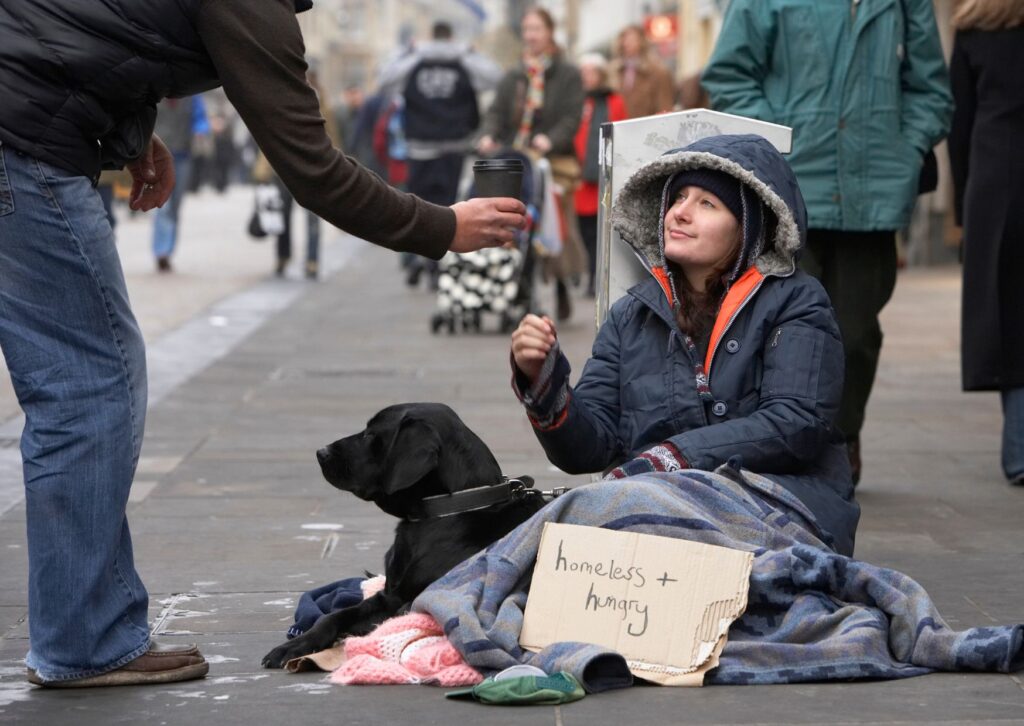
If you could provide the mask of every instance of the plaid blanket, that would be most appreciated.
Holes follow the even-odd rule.
[[[725,466],[713,473],[694,470],[640,476],[579,487],[562,496],[486,550],[465,561],[421,593],[412,609],[433,615],[469,664],[486,673],[526,662],[549,672],[569,671],[592,693],[633,683],[623,656],[593,644],[557,643],[536,654],[520,649],[518,642],[529,585],[544,522],[562,522],[680,538],[754,552],[747,612],[732,625],[719,667],[708,674],[705,684],[763,684],[865,678],[903,678],[937,671],[1012,671],[1024,668],[1024,625],[950,630],[922,587],[904,574],[836,554],[821,541],[812,515],[794,496],[764,477]]]

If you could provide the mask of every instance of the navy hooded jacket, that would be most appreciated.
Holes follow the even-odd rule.
[[[800,498],[830,535],[838,553],[852,554],[858,514],[845,446],[833,423],[842,393],[844,368],[842,342],[830,301],[819,282],[796,268],[796,256],[805,241],[806,211],[795,177],[785,160],[770,143],[757,135],[713,136],[657,158],[633,174],[615,204],[612,220],[621,237],[631,245],[652,275],[613,305],[576,386],[568,390],[568,364],[556,346],[548,380],[540,379],[527,389],[521,375],[515,376],[518,390],[550,461],[568,473],[600,472],[668,440],[694,469],[711,470],[738,456],[744,468],[772,478]],[[751,249],[757,240],[744,239],[753,263],[730,281],[703,361],[697,361],[678,326],[674,312],[677,303],[664,255],[665,182],[676,172],[693,168],[714,168],[742,180],[767,208],[769,238],[760,240],[761,250]],[[703,362],[711,397],[700,396],[694,368]]]

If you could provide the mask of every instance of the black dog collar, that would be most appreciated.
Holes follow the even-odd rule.
[[[501,483],[464,490],[456,493],[430,496],[420,500],[420,510],[416,516],[406,516],[404,520],[412,522],[426,519],[447,517],[466,512],[478,510],[532,496],[556,498],[567,490],[563,487],[557,488],[549,492],[542,492],[532,488],[532,483],[517,479],[505,477]]]

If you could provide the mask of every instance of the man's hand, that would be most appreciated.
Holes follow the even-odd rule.
[[[526,227],[525,205],[519,200],[512,198],[475,198],[452,205],[451,209],[455,212],[457,220],[456,232],[449,249],[454,252],[460,253],[498,246],[515,241],[515,231]]]
[[[542,155],[547,155],[552,148],[552,143],[549,137],[543,133],[539,133],[532,138],[531,145],[534,149]]]
[[[477,141],[476,148],[479,154],[485,155],[489,154],[498,149],[499,146],[490,135],[484,135]]]
[[[172,155],[162,141],[154,134],[142,155],[137,159],[127,164],[127,168],[133,180],[129,203],[131,210],[146,211],[162,206],[170,196],[175,183],[175,173]]]

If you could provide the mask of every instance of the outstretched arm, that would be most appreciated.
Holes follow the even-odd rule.
[[[339,228],[381,246],[440,258],[455,240],[464,248],[477,248],[512,241],[514,231],[495,228],[497,214],[511,215],[496,226],[514,228],[525,224],[524,211],[500,212],[510,205],[487,199],[460,213],[391,188],[384,181],[333,147],[327,135],[316,92],[307,84],[303,41],[291,0],[266,0],[256,6],[246,0],[207,0],[202,4],[197,27],[227,93],[263,152],[298,203]],[[465,222],[469,229],[456,229]]]

